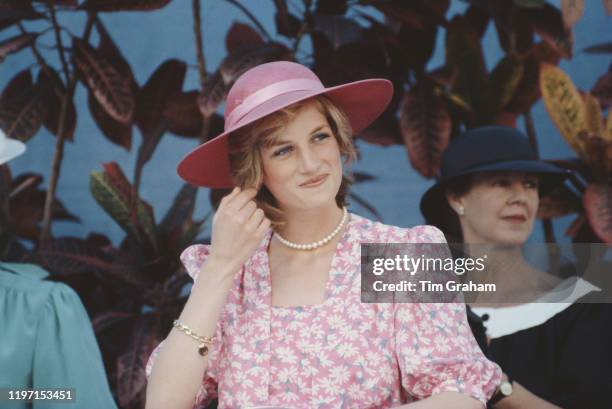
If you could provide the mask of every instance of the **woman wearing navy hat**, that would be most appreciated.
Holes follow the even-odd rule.
[[[488,278],[504,290],[495,294],[480,294],[470,312],[472,328],[483,350],[503,368],[504,379],[489,404],[497,408],[605,408],[609,400],[607,396],[612,380],[608,373],[611,366],[609,347],[612,343],[611,316],[607,305],[574,303],[588,294],[599,289],[581,278],[573,277],[565,280],[531,266],[525,259],[520,248],[531,234],[538,207],[540,194],[563,182],[568,175],[565,170],[537,159],[525,135],[512,127],[488,126],[470,130],[454,139],[443,155],[439,182],[428,190],[421,200],[421,210],[427,222],[440,228],[450,242],[464,243],[464,250],[473,256],[488,255]],[[480,336],[478,323],[486,326],[486,339]]]
[[[147,408],[180,408],[203,407],[217,396],[220,408],[284,407],[289,408],[387,408],[402,405],[417,408],[482,408],[501,376],[499,368],[484,357],[472,335],[466,321],[464,304],[388,304],[360,303],[360,242],[443,243],[442,232],[428,225],[405,229],[374,222],[348,212],[344,204],[349,184],[342,165],[353,156],[352,134],[363,129],[383,111],[393,94],[390,81],[372,78],[326,89],[312,71],[300,64],[284,61],[255,66],[240,77],[229,92],[225,112],[225,132],[188,154],[178,167],[179,174],[195,186],[235,188],[221,202],[213,220],[210,245],[192,245],[180,257],[195,281],[188,301],[162,346],[154,352],[148,366]]]

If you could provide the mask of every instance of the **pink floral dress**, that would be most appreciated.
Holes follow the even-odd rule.
[[[433,226],[419,226],[409,229],[386,225],[352,214],[333,258],[324,302],[317,305],[298,307],[277,307],[271,305],[271,286],[267,250],[273,232],[268,233],[255,253],[236,277],[217,328],[216,340],[211,349],[208,368],[194,402],[194,408],[203,408],[214,396],[219,398],[219,408],[244,408],[261,405],[275,405],[293,408],[388,408],[446,391],[458,392],[474,397],[484,404],[502,378],[500,368],[483,356],[467,324],[465,306],[459,303],[441,304],[420,304],[414,303],[380,304],[360,302],[360,243],[402,243],[445,242],[442,233]],[[205,245],[191,245],[180,256],[188,272],[195,281],[210,249]],[[161,343],[149,359],[146,372],[150,373]]]

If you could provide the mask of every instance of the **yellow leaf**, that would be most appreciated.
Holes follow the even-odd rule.
[[[579,132],[585,129],[586,122],[585,105],[580,94],[567,74],[554,65],[542,63],[540,70],[540,89],[545,106],[553,122],[559,130],[561,134],[567,142],[581,157],[585,157],[585,152],[584,147],[577,136]]]
[[[587,92],[584,96],[585,114],[585,122],[586,130],[591,133],[603,136],[604,132],[603,119],[599,102],[597,98]]]

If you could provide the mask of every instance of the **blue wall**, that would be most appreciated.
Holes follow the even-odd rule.
[[[80,217],[84,224],[56,223],[52,232],[57,236],[69,235],[83,237],[91,231],[107,234],[115,244],[124,236],[123,232],[97,204],[89,193],[89,175],[92,170],[100,170],[103,162],[117,161],[130,179],[141,139],[135,127],[132,152],[128,152],[109,143],[97,129],[87,110],[85,89],[80,84],[76,94],[78,121],[74,143],[66,145],[58,195],[68,210]],[[162,10],[147,13],[129,12],[101,16],[110,33],[128,58],[138,82],[143,84],[156,67],[167,58],[180,58],[193,66],[188,71],[184,90],[198,88],[191,5],[187,0],[175,0]],[[418,208],[419,198],[432,182],[421,177],[410,166],[406,152],[402,146],[380,147],[359,142],[363,159],[353,166],[354,170],[377,175],[377,180],[356,185],[355,191],[374,205],[383,216],[383,222],[404,226],[423,223]],[[610,64],[609,56],[587,54],[579,51],[590,45],[612,40],[610,22],[600,1],[587,1],[585,14],[575,27],[575,54],[572,60],[562,62],[560,66],[569,74],[580,89],[589,90]],[[196,143],[167,133],[162,140],[152,160],[145,166],[141,194],[156,210],[156,219],[161,220],[182,183],[174,170],[178,162]],[[218,0],[204,0],[202,13],[204,45],[208,71],[213,71],[225,55],[225,33],[234,21],[248,22],[247,18],[231,4]],[[43,173],[47,183],[56,139],[43,128],[29,143],[26,154],[10,163],[13,173],[30,172]],[[574,156],[551,122],[540,100],[533,110],[541,155],[545,158]],[[0,66],[0,87],[4,87],[13,75],[32,63],[30,50],[25,50],[10,57]],[[274,6],[271,0],[242,1],[257,17],[270,33],[274,34]],[[493,67],[501,56],[496,34],[491,23],[483,43],[487,65]],[[82,33],[83,16],[72,17],[67,12],[59,18],[74,33]],[[442,65],[444,53],[444,37],[439,35],[435,54],[430,63],[430,69]],[[201,189],[198,198],[197,218],[201,217],[210,210],[207,190]],[[562,233],[574,217],[570,216],[555,221],[556,236],[563,241]],[[449,16],[465,8],[465,2],[453,0]],[[0,33],[3,39],[17,33],[16,29],[12,28]],[[542,240],[541,229],[538,224],[532,240]],[[31,32],[42,28],[34,21],[26,26]],[[53,44],[52,32],[42,38],[44,44]],[[368,212],[354,204],[352,211],[368,216]],[[48,53],[52,64],[57,64],[56,53]],[[311,45],[303,41],[303,51],[307,53]],[[558,7],[560,1],[549,1]],[[369,10],[374,15],[380,17],[375,11]],[[520,119],[519,127],[525,126]]]

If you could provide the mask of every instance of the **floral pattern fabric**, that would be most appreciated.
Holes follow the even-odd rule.
[[[211,348],[208,366],[193,408],[203,408],[214,397],[219,397],[219,408],[245,408],[261,405],[275,405],[293,408],[388,408],[446,391],[460,392],[485,403],[501,380],[501,369],[483,356],[466,321],[465,305],[458,303],[401,303],[391,304],[361,303],[360,243],[444,243],[444,235],[433,226],[417,226],[409,229],[386,225],[351,214],[333,257],[324,302],[317,305],[298,307],[277,307],[271,305],[271,285],[267,249],[273,233],[269,231],[256,252],[236,277],[217,328],[217,337]],[[208,254],[209,246],[192,244],[180,256],[188,272],[195,280]],[[148,376],[161,344],[153,353],[147,365]]]

